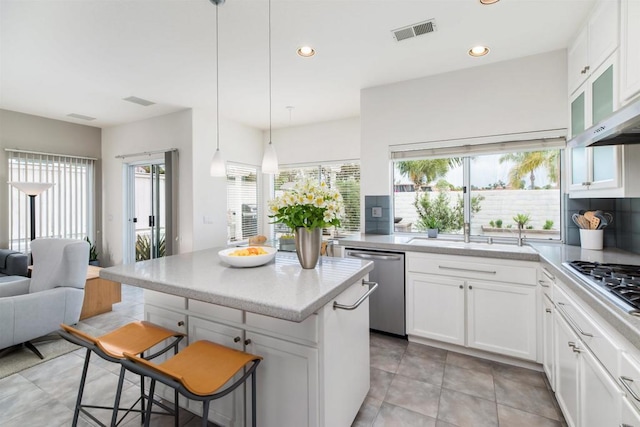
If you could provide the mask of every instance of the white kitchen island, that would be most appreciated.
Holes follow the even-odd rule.
[[[145,289],[145,319],[172,329],[187,333],[189,342],[204,339],[263,356],[257,375],[258,426],[350,426],[369,389],[369,308],[367,299],[355,310],[333,309],[334,301],[346,305],[354,304],[369,288],[362,283],[373,266],[370,262],[348,259],[323,257],[315,269],[303,270],[294,253],[278,253],[275,260],[261,267],[249,268],[231,268],[218,259],[218,248],[106,268],[100,271],[100,277]],[[241,426],[250,415],[249,384],[213,404],[209,414],[210,420],[224,426]],[[184,400],[180,405],[198,414],[202,412],[197,402]],[[163,395],[172,401],[172,392]]]

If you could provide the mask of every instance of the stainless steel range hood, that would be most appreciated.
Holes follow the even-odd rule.
[[[586,147],[629,144],[640,143],[640,99],[626,106],[615,112],[610,116],[568,141],[567,145],[570,147]]]

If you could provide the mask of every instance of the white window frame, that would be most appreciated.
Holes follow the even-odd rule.
[[[235,223],[238,224],[238,223],[242,224],[242,209],[233,208],[230,206],[229,187],[229,171],[235,167],[250,169],[252,173],[256,173],[256,215],[257,213],[256,219],[257,223],[256,234],[261,234],[263,227],[263,185],[261,168],[255,165],[245,164],[237,162],[227,162],[227,174],[225,178],[225,186],[227,211],[228,216],[231,210],[235,212],[237,209]],[[239,239],[231,239],[231,232],[233,223],[229,215],[227,218],[226,224],[228,228],[227,237],[227,244],[231,244],[235,245],[244,243],[248,241],[248,235],[246,238],[241,236]]]

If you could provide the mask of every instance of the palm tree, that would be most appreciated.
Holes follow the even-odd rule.
[[[516,164],[509,170],[509,183],[514,188],[518,188],[523,177],[529,174],[530,184],[530,189],[535,189],[535,170],[543,166],[547,168],[549,180],[554,183],[558,183],[558,168],[559,150],[547,150],[543,151],[523,152],[506,154],[500,157],[499,163],[512,162]]]
[[[397,163],[397,166],[400,173],[408,176],[414,184],[416,192],[418,192],[423,184],[427,184],[434,181],[436,179],[445,176],[449,170],[462,164],[462,159],[457,157],[423,160],[402,161]]]

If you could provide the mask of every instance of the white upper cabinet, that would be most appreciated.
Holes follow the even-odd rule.
[[[632,100],[636,95],[640,93],[640,0],[623,0],[621,7],[621,51],[620,60],[621,64],[620,77],[620,95],[621,103],[625,104]]]
[[[568,50],[568,82],[569,94],[574,93],[599,66],[615,51],[618,46],[619,22],[619,1],[600,1],[596,6],[590,16],[587,25],[579,32]]]

